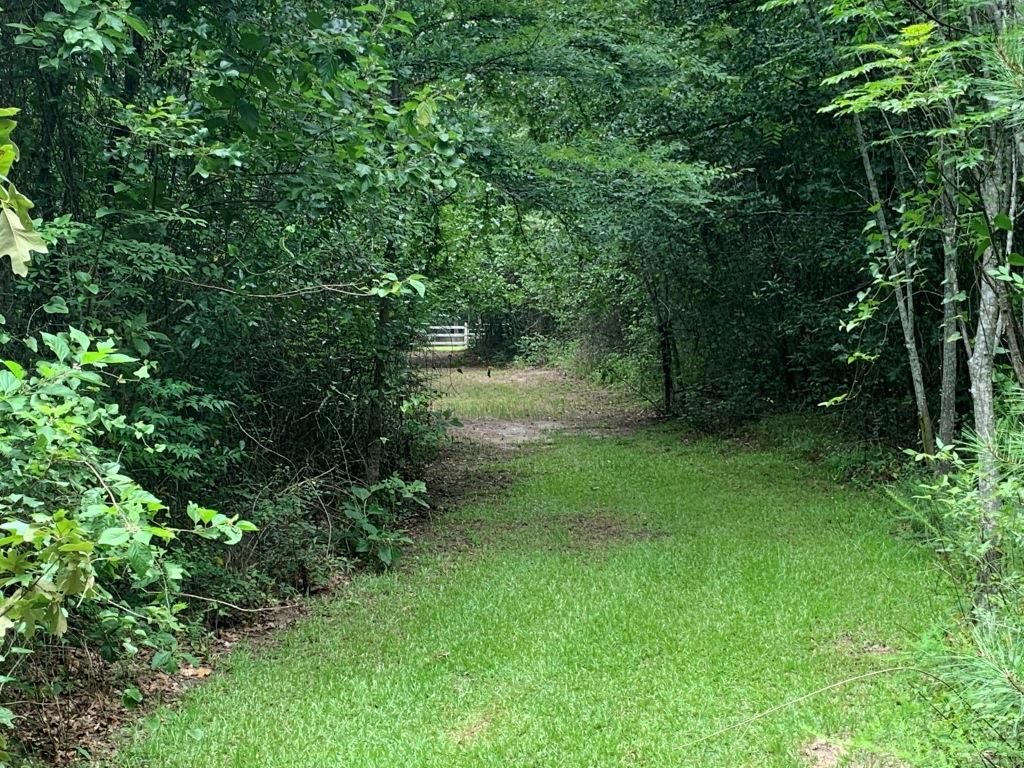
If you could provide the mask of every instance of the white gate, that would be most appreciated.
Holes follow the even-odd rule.
[[[428,327],[427,344],[430,348],[452,348],[463,349],[468,347],[473,337],[468,325],[440,325]]]

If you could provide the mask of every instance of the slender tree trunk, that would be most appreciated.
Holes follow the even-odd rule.
[[[368,440],[365,465],[366,485],[373,485],[380,481],[384,440],[384,413],[386,402],[384,390],[386,382],[387,345],[384,341],[388,335],[387,329],[390,318],[390,306],[387,299],[381,299],[378,311],[377,324],[378,342],[375,349],[371,375],[371,400],[368,418]]]
[[[996,451],[996,422],[994,377],[997,346],[1007,320],[1014,322],[1012,315],[1007,319],[1005,304],[1001,300],[1002,289],[992,274],[1012,247],[1012,231],[1006,238],[1001,250],[997,241],[998,231],[993,225],[998,214],[1008,210],[1013,215],[1016,209],[1017,183],[1015,144],[997,125],[991,128],[985,157],[991,161],[978,174],[978,188],[991,239],[983,253],[977,279],[976,326],[972,348],[965,334],[964,342],[968,350],[968,363],[977,447],[979,509],[978,514],[978,532],[984,553],[978,566],[974,604],[976,613],[987,610],[996,587],[1001,564],[999,518],[1001,502],[998,495],[999,473]],[[1013,6],[1006,0],[1000,0],[983,9],[973,9],[968,17],[973,34],[991,34],[997,42],[1005,33],[1007,14]]]
[[[1001,314],[1000,323],[1005,333],[1006,349],[1018,384],[1024,387],[1024,354],[1021,343],[1021,327],[1014,313],[1010,297],[1001,284],[999,292],[999,301]]]
[[[992,593],[1000,564],[999,533],[997,521],[1000,503],[997,493],[999,475],[995,452],[996,426],[994,382],[996,348],[999,336],[1000,303],[999,292],[994,280],[989,274],[998,265],[998,254],[994,243],[986,249],[982,257],[977,314],[977,326],[968,365],[974,416],[974,428],[978,442],[979,535],[985,551],[978,569],[975,602],[976,610],[985,608]],[[991,222],[999,212],[1002,197],[998,179],[1002,169],[996,168],[982,184],[982,196],[986,214]]]
[[[988,340],[982,340],[989,335],[980,329],[975,338],[975,349],[969,364],[975,428],[979,445],[978,461],[980,469],[978,488],[980,500],[979,521],[979,536],[986,549],[979,566],[975,602],[976,608],[984,607],[992,592],[999,565],[999,534],[997,523],[999,501],[996,491],[999,479],[994,450],[995,428],[994,390],[993,383],[994,366]],[[986,302],[991,302],[991,307],[995,308],[995,295],[983,299],[981,311],[988,317],[981,321],[995,324],[997,311],[983,307]]]
[[[894,285],[894,291],[910,372],[912,387],[920,427],[922,450],[928,454],[935,454],[936,448],[933,421],[930,412],[921,361],[917,345],[913,307],[913,287],[910,281],[901,277],[903,271],[893,244],[884,206],[872,164],[865,132],[859,114],[853,113],[853,120],[856,138],[866,177],[878,227],[881,235],[888,269]],[[808,0],[805,5],[823,45],[827,47],[833,61],[838,62],[833,47],[826,33],[819,14],[812,1]]]
[[[368,422],[368,441],[365,464],[367,485],[373,485],[380,481],[385,436],[385,411],[387,402],[384,391],[387,379],[387,365],[390,348],[388,343],[389,335],[388,327],[391,319],[391,306],[388,299],[381,298],[379,302],[377,314],[377,341],[375,345],[371,376],[371,401]],[[402,99],[400,82],[395,78],[389,85],[389,100],[396,109],[400,108]],[[390,267],[395,263],[397,251],[394,239],[389,236],[386,241],[385,262]]]
[[[1005,331],[1006,346],[1017,382],[1024,388],[1024,349],[1022,349],[1022,335],[1021,326],[1014,312],[1011,299],[1006,284],[1000,281],[997,285],[999,294],[1002,325]],[[1015,223],[1018,211],[1017,189],[1019,180],[1019,158],[1016,149],[1021,140],[1015,132],[1012,146],[1008,152],[1012,169],[1010,176],[1008,214],[1011,222]],[[1006,235],[1005,251],[1008,255],[1014,249],[1014,233],[1012,229]]]
[[[958,347],[956,335],[959,312],[957,297],[958,289],[956,267],[956,248],[945,245],[944,250],[943,316],[942,333],[942,358],[939,429],[939,440],[945,446],[953,445],[956,433],[956,388],[958,376]]]
[[[957,240],[957,211],[955,193],[951,186],[945,179],[946,168],[940,163],[940,169],[943,176],[942,189],[943,230],[942,235],[944,263],[943,298],[942,351],[939,433],[939,439],[944,446],[952,445],[955,438],[956,422],[956,388],[958,376],[958,346],[956,337],[958,321],[960,317],[959,290],[957,270],[958,255]],[[948,471],[949,466],[942,466],[943,471]]]
[[[656,318],[659,340],[659,346],[662,381],[663,406],[666,414],[673,414],[675,407],[675,378],[674,365],[675,339],[672,327],[672,320],[655,293],[654,298],[656,313]]]
[[[930,412],[924,380],[923,370],[917,345],[912,298],[913,287],[909,279],[901,277],[903,270],[895,250],[870,156],[863,126],[859,116],[854,114],[855,133],[882,241],[890,276],[894,284],[894,291],[910,372],[913,391],[918,414],[922,446],[925,453],[933,455],[936,451],[933,422]]]

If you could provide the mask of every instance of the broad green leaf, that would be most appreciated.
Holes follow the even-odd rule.
[[[112,527],[104,530],[97,540],[97,544],[101,546],[120,546],[128,542],[131,538],[130,532],[123,528],[117,527]]]
[[[62,545],[58,550],[62,552],[69,552],[90,553],[94,551],[95,547],[94,543],[89,541],[80,541]]]
[[[417,105],[415,113],[416,124],[421,128],[426,128],[432,124],[434,116],[434,110],[432,105],[428,102],[424,101]]]
[[[39,235],[31,227],[24,224],[16,211],[11,207],[5,204],[0,204],[0,258],[6,256],[10,257],[12,270],[15,274],[23,277],[27,276],[32,252],[47,253],[47,246]]]
[[[42,335],[44,344],[49,347],[61,362],[67,360],[71,355],[71,348],[68,344],[68,342],[57,336],[43,332]]]
[[[260,34],[255,32],[247,31],[241,33],[239,37],[239,47],[245,50],[256,51],[263,47],[265,43],[265,38]]]
[[[0,392],[6,399],[16,394],[21,387],[24,374],[23,370],[21,377],[9,370],[0,371]]]
[[[68,306],[64,298],[60,296],[52,296],[42,310],[48,314],[68,314],[69,310]]]
[[[150,37],[151,31],[149,27],[139,18],[130,14],[123,14],[122,17],[125,23],[141,37],[146,38]]]
[[[4,143],[0,145],[0,175],[5,176],[9,173],[13,164],[18,158],[18,153],[16,147],[13,143]]]
[[[4,360],[3,363],[8,369],[18,380],[22,380],[25,378],[26,372],[24,368],[18,362],[11,360]]]

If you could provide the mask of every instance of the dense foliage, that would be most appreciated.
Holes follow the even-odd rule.
[[[398,519],[422,502],[423,486],[396,476],[438,438],[407,354],[421,332],[426,272],[437,250],[437,202],[452,194],[462,160],[462,132],[446,86],[418,83],[394,70],[391,48],[411,32],[408,12],[315,3],[142,3],[71,1],[5,6],[0,36],[6,51],[0,98],[0,172],[2,176],[0,247],[11,263],[0,277],[4,331],[0,447],[4,457],[0,564],[5,673],[22,666],[25,653],[57,642],[98,644],[109,659],[149,645],[152,666],[171,667],[181,615],[222,617],[286,591],[316,589],[357,557],[390,566],[404,540]],[[7,686],[22,686],[19,675],[4,674]],[[6,699],[33,698],[27,689]]]
[[[296,1],[16,0],[3,8],[0,148],[0,288],[5,369],[0,374],[2,658],[9,672],[29,652],[54,643],[99,645],[108,658],[146,650],[154,666],[171,666],[181,617],[220,621],[286,593],[317,589],[358,559],[388,568],[406,543],[401,518],[426,502],[416,466],[443,437],[414,354],[429,322],[459,318],[479,327],[478,354],[485,359],[555,359],[631,388],[701,428],[824,402],[842,409],[864,434],[919,449],[943,475],[922,492],[917,520],[957,567],[968,628],[930,653],[984,659],[988,641],[1024,649],[1010,606],[1019,603],[1019,388],[1024,382],[1021,257],[1013,243],[1019,211],[1024,10],[1011,0],[720,3],[701,0],[410,0],[404,4]],[[1009,764],[1019,757],[1019,703],[1005,686],[992,698],[978,675],[960,674],[961,702],[978,702],[1003,741],[982,751]],[[978,669],[947,657],[940,670]]]
[[[439,20],[468,19],[466,39],[445,35],[417,66],[461,66],[470,85],[464,97],[499,125],[490,155],[474,163],[483,184],[474,197],[475,211],[458,210],[446,221],[463,266],[443,293],[458,311],[478,316],[488,332],[486,354],[523,352],[522,338],[542,334],[575,343],[578,362],[612,380],[624,380],[665,407],[709,427],[793,404],[816,403],[846,391],[852,379],[874,405],[862,412],[877,429],[905,430],[906,375],[898,354],[880,346],[878,365],[850,370],[857,346],[840,327],[847,306],[864,282],[860,232],[866,215],[861,167],[848,128],[816,113],[830,98],[822,82],[831,65],[806,18],[761,14],[754,3],[593,3],[508,3],[499,17],[488,19],[463,2],[421,9]],[[885,338],[885,328],[870,327],[870,342]],[[479,58],[515,63],[498,67],[477,64]]]

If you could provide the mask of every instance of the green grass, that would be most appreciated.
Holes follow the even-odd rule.
[[[437,353],[452,352],[463,352],[468,349],[468,345],[462,344],[456,344],[452,345],[435,345],[423,348],[423,351],[428,353],[433,352]]]
[[[452,409],[461,418],[501,420],[530,420],[559,419],[588,410],[592,407],[610,401],[609,395],[584,382],[569,378],[557,371],[520,368],[492,369],[489,376],[486,368],[451,369],[435,374],[432,384],[440,394],[436,406],[440,409]]]
[[[928,557],[890,534],[889,509],[873,495],[834,486],[786,452],[737,451],[733,445],[712,440],[687,445],[676,435],[655,431],[622,438],[566,437],[516,460],[517,483],[503,495],[450,514],[439,538],[423,546],[399,573],[363,576],[313,618],[285,632],[273,651],[236,651],[211,681],[190,693],[179,707],[152,715],[116,760],[118,766],[161,768],[330,768],[522,766],[696,768],[801,766],[801,747],[814,737],[840,738],[929,767],[942,764],[927,749],[928,715],[905,676],[885,676],[857,682],[699,744],[692,742],[731,723],[840,679],[900,663],[898,658],[863,653],[873,643],[903,648],[945,610]]]

